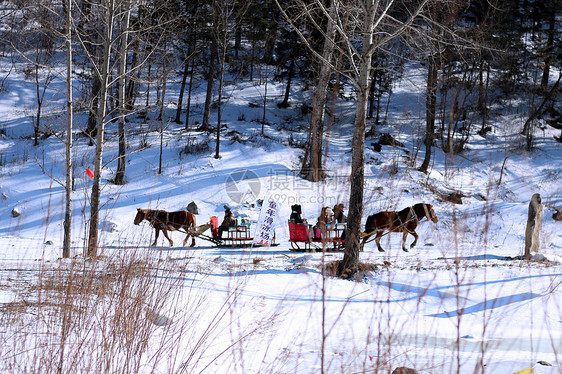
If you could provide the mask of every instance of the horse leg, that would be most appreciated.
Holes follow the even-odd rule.
[[[162,231],[164,235],[169,242],[170,243],[170,247],[173,247],[173,242],[169,237],[167,233],[167,230],[166,229],[162,229]]]
[[[415,238],[413,243],[410,246],[410,248],[413,248],[417,243],[419,237],[417,233],[414,231],[410,233],[412,234],[411,235]]]
[[[381,246],[380,244],[380,240],[383,235],[384,231],[378,231],[375,238],[375,241],[379,252],[384,252],[384,250]]]
[[[408,250],[405,245],[406,244],[406,240],[408,235],[408,231],[406,230],[403,231],[403,236],[402,247],[403,251],[408,252]]]
[[[155,237],[154,241],[151,246],[157,246],[157,240],[159,236],[160,230],[160,228],[156,227],[155,228]]]
[[[191,246],[192,248],[195,244],[195,237],[189,230],[189,228],[186,229],[187,234],[183,242],[183,246],[185,246],[190,236],[192,237],[192,241]]]

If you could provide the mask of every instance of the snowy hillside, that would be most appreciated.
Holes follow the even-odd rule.
[[[0,97],[0,267],[0,369],[7,372],[50,371],[63,361],[64,372],[100,372],[317,373],[391,372],[397,366],[415,367],[420,373],[513,373],[531,366],[538,373],[562,373],[562,223],[553,220],[554,207],[562,208],[562,146],[552,138],[559,132],[547,127],[536,134],[536,150],[524,152],[524,139],[517,133],[526,118],[494,106],[491,131],[486,137],[470,136],[467,150],[452,157],[436,147],[429,174],[416,171],[423,156],[424,71],[413,68],[394,90],[387,119],[367,141],[364,217],[382,210],[398,210],[422,201],[433,205],[440,222],[424,222],[419,226],[419,244],[407,253],[401,251],[401,234],[386,235],[381,242],[386,251],[379,253],[371,242],[360,255],[363,263],[374,265],[375,270],[359,274],[355,281],[322,276],[323,264],[342,258],[342,252],[292,253],[287,224],[291,204],[300,203],[308,220],[315,221],[322,207],[349,202],[349,169],[354,106],[352,101],[337,104],[334,124],[326,132],[328,181],[313,184],[298,177],[300,149],[288,145],[288,138],[305,141],[307,120],[296,101],[309,99],[310,92],[295,88],[292,108],[277,108],[284,86],[269,82],[265,135],[261,136],[263,108],[247,105],[262,101],[262,88],[249,82],[228,86],[231,96],[224,107],[220,159],[213,158],[215,137],[166,121],[164,130],[163,173],[159,175],[160,122],[131,117],[125,186],[110,183],[116,169],[117,124],[109,123],[103,176],[100,261],[84,259],[91,180],[84,172],[93,165],[94,149],[78,131],[85,126],[86,113],[76,113],[75,178],[72,260],[61,260],[65,193],[59,182],[64,180],[63,117],[64,98],[55,84],[49,92],[46,122],[54,133],[33,147],[31,115],[33,86],[20,71],[11,74]],[[154,233],[147,223],[132,224],[137,208],[182,210],[193,200],[198,206],[197,224],[209,222],[211,216],[222,218],[225,205],[255,221],[261,212],[257,200],[272,198],[281,204],[281,221],[276,229],[277,246],[269,248],[219,248],[199,238],[195,247],[169,246],[163,237],[151,248]],[[535,261],[522,260],[528,205],[532,194],[540,193],[544,207],[540,252]],[[384,132],[394,136],[403,146],[383,146],[379,153],[372,146]],[[455,191],[462,193],[462,204],[454,204],[439,198]],[[196,115],[200,117],[205,91],[196,91]],[[170,98],[167,116],[171,119],[175,98]],[[174,232],[174,243],[181,243],[184,234]]]

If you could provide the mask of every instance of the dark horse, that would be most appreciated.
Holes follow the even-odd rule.
[[[402,232],[403,236],[402,249],[407,252],[408,250],[405,245],[408,234],[411,234],[415,239],[409,248],[413,248],[416,244],[418,239],[418,235],[415,230],[420,221],[425,218],[435,223],[438,222],[438,218],[431,204],[419,203],[411,207],[406,208],[398,212],[392,211],[385,211],[377,213],[368,217],[366,223],[361,249],[369,237],[376,233],[375,240],[377,247],[380,252],[385,252],[380,243],[380,239],[383,235],[385,231],[392,232]]]
[[[168,236],[167,231],[174,231],[182,229],[188,234],[182,244],[185,246],[189,237],[192,236],[192,241],[191,246],[195,246],[195,237],[193,233],[196,228],[196,221],[194,215],[187,211],[167,212],[163,210],[157,210],[137,208],[137,213],[134,220],[134,224],[137,225],[144,220],[148,221],[152,227],[156,230],[154,243],[151,245],[155,247],[161,230],[170,243],[170,246],[173,246],[173,242]]]

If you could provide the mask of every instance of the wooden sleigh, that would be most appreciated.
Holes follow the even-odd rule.
[[[290,237],[291,249],[296,252],[313,251],[324,251],[338,250],[342,249],[345,243],[344,234],[346,227],[346,223],[330,224],[326,225],[326,232],[322,234],[318,228],[313,228],[307,224],[299,224],[292,221],[288,221]],[[314,232],[310,232],[311,228]]]
[[[218,217],[215,216],[211,217],[210,223],[198,227],[198,228],[193,234],[198,238],[208,241],[219,247],[229,247],[233,248],[240,247],[259,247],[263,245],[253,243],[253,238],[251,234],[250,227],[247,225],[242,225],[231,227],[227,230],[223,231],[221,237],[219,237],[219,228]],[[274,246],[279,245],[274,238],[272,243],[269,245]],[[210,235],[203,234],[208,230],[206,229],[210,229]]]

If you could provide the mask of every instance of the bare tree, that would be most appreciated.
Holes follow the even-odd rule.
[[[332,68],[332,57],[335,47],[336,24],[333,22],[328,22],[326,26],[325,37],[322,50],[322,57],[319,61],[319,67],[313,94],[313,100],[310,124],[310,137],[301,169],[301,174],[305,179],[315,182],[325,179],[325,171],[323,167],[323,143],[324,125],[327,97],[329,80],[334,70]],[[334,19],[339,5],[337,1],[332,0],[329,4],[328,13],[328,18]]]
[[[71,0],[64,0],[62,4],[46,2],[41,4],[31,1],[23,1],[16,4],[13,12],[7,13],[17,21],[15,27],[11,28],[14,38],[10,41],[15,53],[28,63],[25,73],[32,77],[35,83],[36,107],[34,118],[34,144],[38,146],[43,113],[47,92],[53,82],[58,78],[62,78],[66,84],[66,136],[60,136],[48,126],[47,131],[65,144],[65,182],[52,175],[48,176],[65,190],[65,209],[63,225],[63,245],[62,258],[69,258],[72,238],[72,206],[73,172],[72,152],[73,146],[73,86],[72,15],[72,7]],[[66,52],[66,72],[56,70],[52,63],[55,59],[57,47],[59,41],[64,41]],[[63,28],[57,22],[61,17],[65,20]],[[45,174],[50,173],[42,167]]]
[[[206,78],[207,82],[206,97],[204,106],[204,110],[202,124],[201,129],[204,131],[208,131],[209,127],[211,107],[213,96],[213,88],[215,76],[215,63],[217,59],[218,51],[218,43],[214,34],[211,36],[211,40],[209,44],[209,50],[210,58]]]
[[[200,11],[199,0],[193,1],[186,1],[187,11],[183,22],[188,26],[182,26],[183,32],[187,34],[182,37],[180,49],[182,49],[181,53],[184,66],[177,107],[174,122],[181,124],[181,112],[183,104],[186,85],[188,84],[187,79],[189,76],[189,88],[187,94],[186,116],[185,129],[189,129],[189,119],[193,78],[195,66],[195,59],[198,52],[197,34],[198,30],[197,23],[200,16]]]
[[[104,143],[104,130],[106,118],[106,109],[107,97],[110,87],[109,82],[110,70],[111,48],[113,37],[113,27],[117,8],[114,0],[102,0],[100,6],[102,24],[100,26],[103,30],[101,37],[102,49],[102,65],[98,66],[97,73],[101,83],[100,87],[97,120],[96,147],[94,165],[94,175],[92,189],[90,199],[90,214],[88,242],[86,255],[89,257],[97,257],[98,253],[98,240],[99,214],[101,206],[101,178]]]
[[[109,119],[107,105],[111,91],[118,83],[119,115],[120,126],[119,153],[117,160],[121,160],[121,166],[120,171],[124,172],[125,152],[126,148],[125,137],[125,118],[127,106],[127,99],[124,89],[127,85],[125,79],[130,71],[139,70],[143,63],[150,59],[150,53],[135,66],[130,67],[128,72],[125,61],[128,49],[129,19],[132,9],[131,0],[99,0],[95,7],[90,7],[99,13],[91,17],[100,21],[97,28],[98,38],[96,56],[88,54],[88,59],[100,83],[99,96],[96,119],[97,125],[93,183],[90,198],[90,214],[88,244],[86,254],[90,257],[96,257],[99,243],[98,233],[101,204],[101,174],[103,167],[104,140],[105,125]],[[144,40],[145,43],[150,43],[150,47],[156,54],[169,36],[166,29],[173,27],[176,17],[171,16],[169,3],[163,2],[153,4],[152,13],[153,23],[141,34],[148,39],[155,36],[155,40]],[[113,59],[115,45],[120,51],[120,58]],[[80,38],[84,51],[88,51],[84,46],[88,41]],[[118,31],[113,29],[121,20],[121,26]],[[116,73],[113,65],[114,61],[118,64]],[[167,72],[167,67],[163,64],[163,72]],[[161,78],[165,80],[165,73]],[[117,39],[121,43],[116,43]]]
[[[282,5],[276,0],[286,19],[300,35],[307,47],[311,49],[316,58],[318,64],[317,73],[315,77],[309,135],[306,146],[300,172],[301,176],[307,180],[314,182],[323,180],[326,175],[323,165],[323,139],[325,115],[329,81],[332,74],[335,70],[332,57],[335,49],[335,38],[338,25],[336,21],[340,13],[339,7],[344,6],[340,0],[329,0],[325,5],[323,1],[304,2],[300,0],[294,1],[290,7]],[[324,37],[321,49],[316,51],[316,45],[307,34],[305,30],[312,23]],[[324,27],[320,26],[323,19],[328,19]],[[303,20],[299,23],[294,20]]]
[[[340,72],[353,83],[356,91],[357,99],[352,147],[349,206],[344,257],[339,266],[338,273],[344,275],[355,271],[359,265],[359,239],[361,220],[363,213],[363,194],[365,151],[365,132],[369,94],[372,72],[372,57],[377,50],[406,31],[420,14],[430,0],[421,0],[413,4],[395,0],[359,0],[349,1],[333,0],[327,9],[321,0],[317,0],[312,3],[322,11],[323,19],[318,24],[325,22],[333,25],[325,30],[334,28],[338,39],[342,41],[342,46],[334,44],[333,39],[328,33],[323,34],[325,40],[330,41],[346,61],[341,65],[349,67]],[[336,70],[331,61],[323,59],[322,54],[311,49],[313,53],[325,63],[331,65]],[[297,27],[296,30],[304,41],[308,39]],[[301,7],[309,8],[309,2],[300,2]],[[278,3],[288,19],[287,11]]]
[[[32,79],[35,85],[35,112],[32,119],[34,132],[34,145],[39,145],[39,135],[41,131],[46,92],[57,76],[54,65],[56,37],[58,32],[54,14],[47,4],[43,6],[30,1],[23,1],[16,4],[17,12],[10,13],[15,25],[12,29],[9,43],[16,54],[27,63],[24,72],[27,78]]]
[[[342,46],[335,44],[334,46],[346,61],[342,66],[349,67],[341,71],[355,87],[357,98],[352,145],[351,174],[350,179],[351,185],[344,256],[337,272],[342,275],[353,273],[358,267],[360,246],[359,238],[363,207],[365,129],[372,67],[372,57],[377,50],[412,27],[414,21],[420,14],[430,0],[422,0],[414,2],[404,2],[397,0],[355,0],[351,1],[333,0],[327,8],[321,0],[309,2],[300,1],[295,5],[301,9],[309,9],[313,6],[320,10],[323,19],[316,19],[316,25],[328,23],[333,25],[338,39],[342,40]],[[313,53],[325,63],[329,64],[336,70],[331,61],[324,60],[321,52],[315,51],[312,45],[307,43]],[[290,20],[287,10],[276,0],[286,18]],[[306,43],[307,38],[299,28],[294,28]],[[326,40],[333,40],[329,35],[319,28]]]
[[[119,52],[118,83],[118,127],[119,149],[118,164],[116,174],[113,182],[118,185],[123,185],[125,182],[126,156],[126,138],[125,123],[127,111],[126,98],[126,74],[128,50],[128,38],[131,8],[130,0],[126,0],[121,4],[123,13],[121,21],[121,28]]]
[[[73,77],[72,70],[73,65],[72,62],[73,51],[72,46],[72,0],[66,0],[66,9],[65,20],[66,34],[65,38],[66,46],[67,68],[66,73],[66,93],[67,103],[66,107],[67,113],[67,123],[65,149],[66,178],[65,179],[65,213],[63,227],[64,227],[63,248],[63,258],[70,258],[70,252],[72,233],[72,199],[73,177],[73,164],[72,160],[73,138],[73,86],[72,81]]]
[[[443,0],[432,0],[432,6],[429,8],[425,18],[426,30],[426,34],[421,37],[421,47],[428,56],[427,61],[428,70],[427,75],[426,98],[426,123],[424,143],[425,147],[425,153],[423,162],[419,170],[427,174],[431,159],[433,143],[435,139],[435,126],[437,107],[437,95],[439,84],[439,72],[450,57],[451,52],[451,48],[456,48],[454,41],[450,39],[454,34],[452,27],[465,5],[465,0],[457,0],[453,1]]]
[[[225,71],[227,64],[227,56],[232,33],[235,33],[241,19],[246,11],[248,2],[246,4],[240,3],[234,0],[214,0],[212,4],[213,24],[213,38],[215,45],[215,52],[218,58],[219,66],[218,79],[219,77],[218,98],[218,105],[217,122],[216,137],[215,158],[220,158],[220,135],[222,123],[223,97]]]

